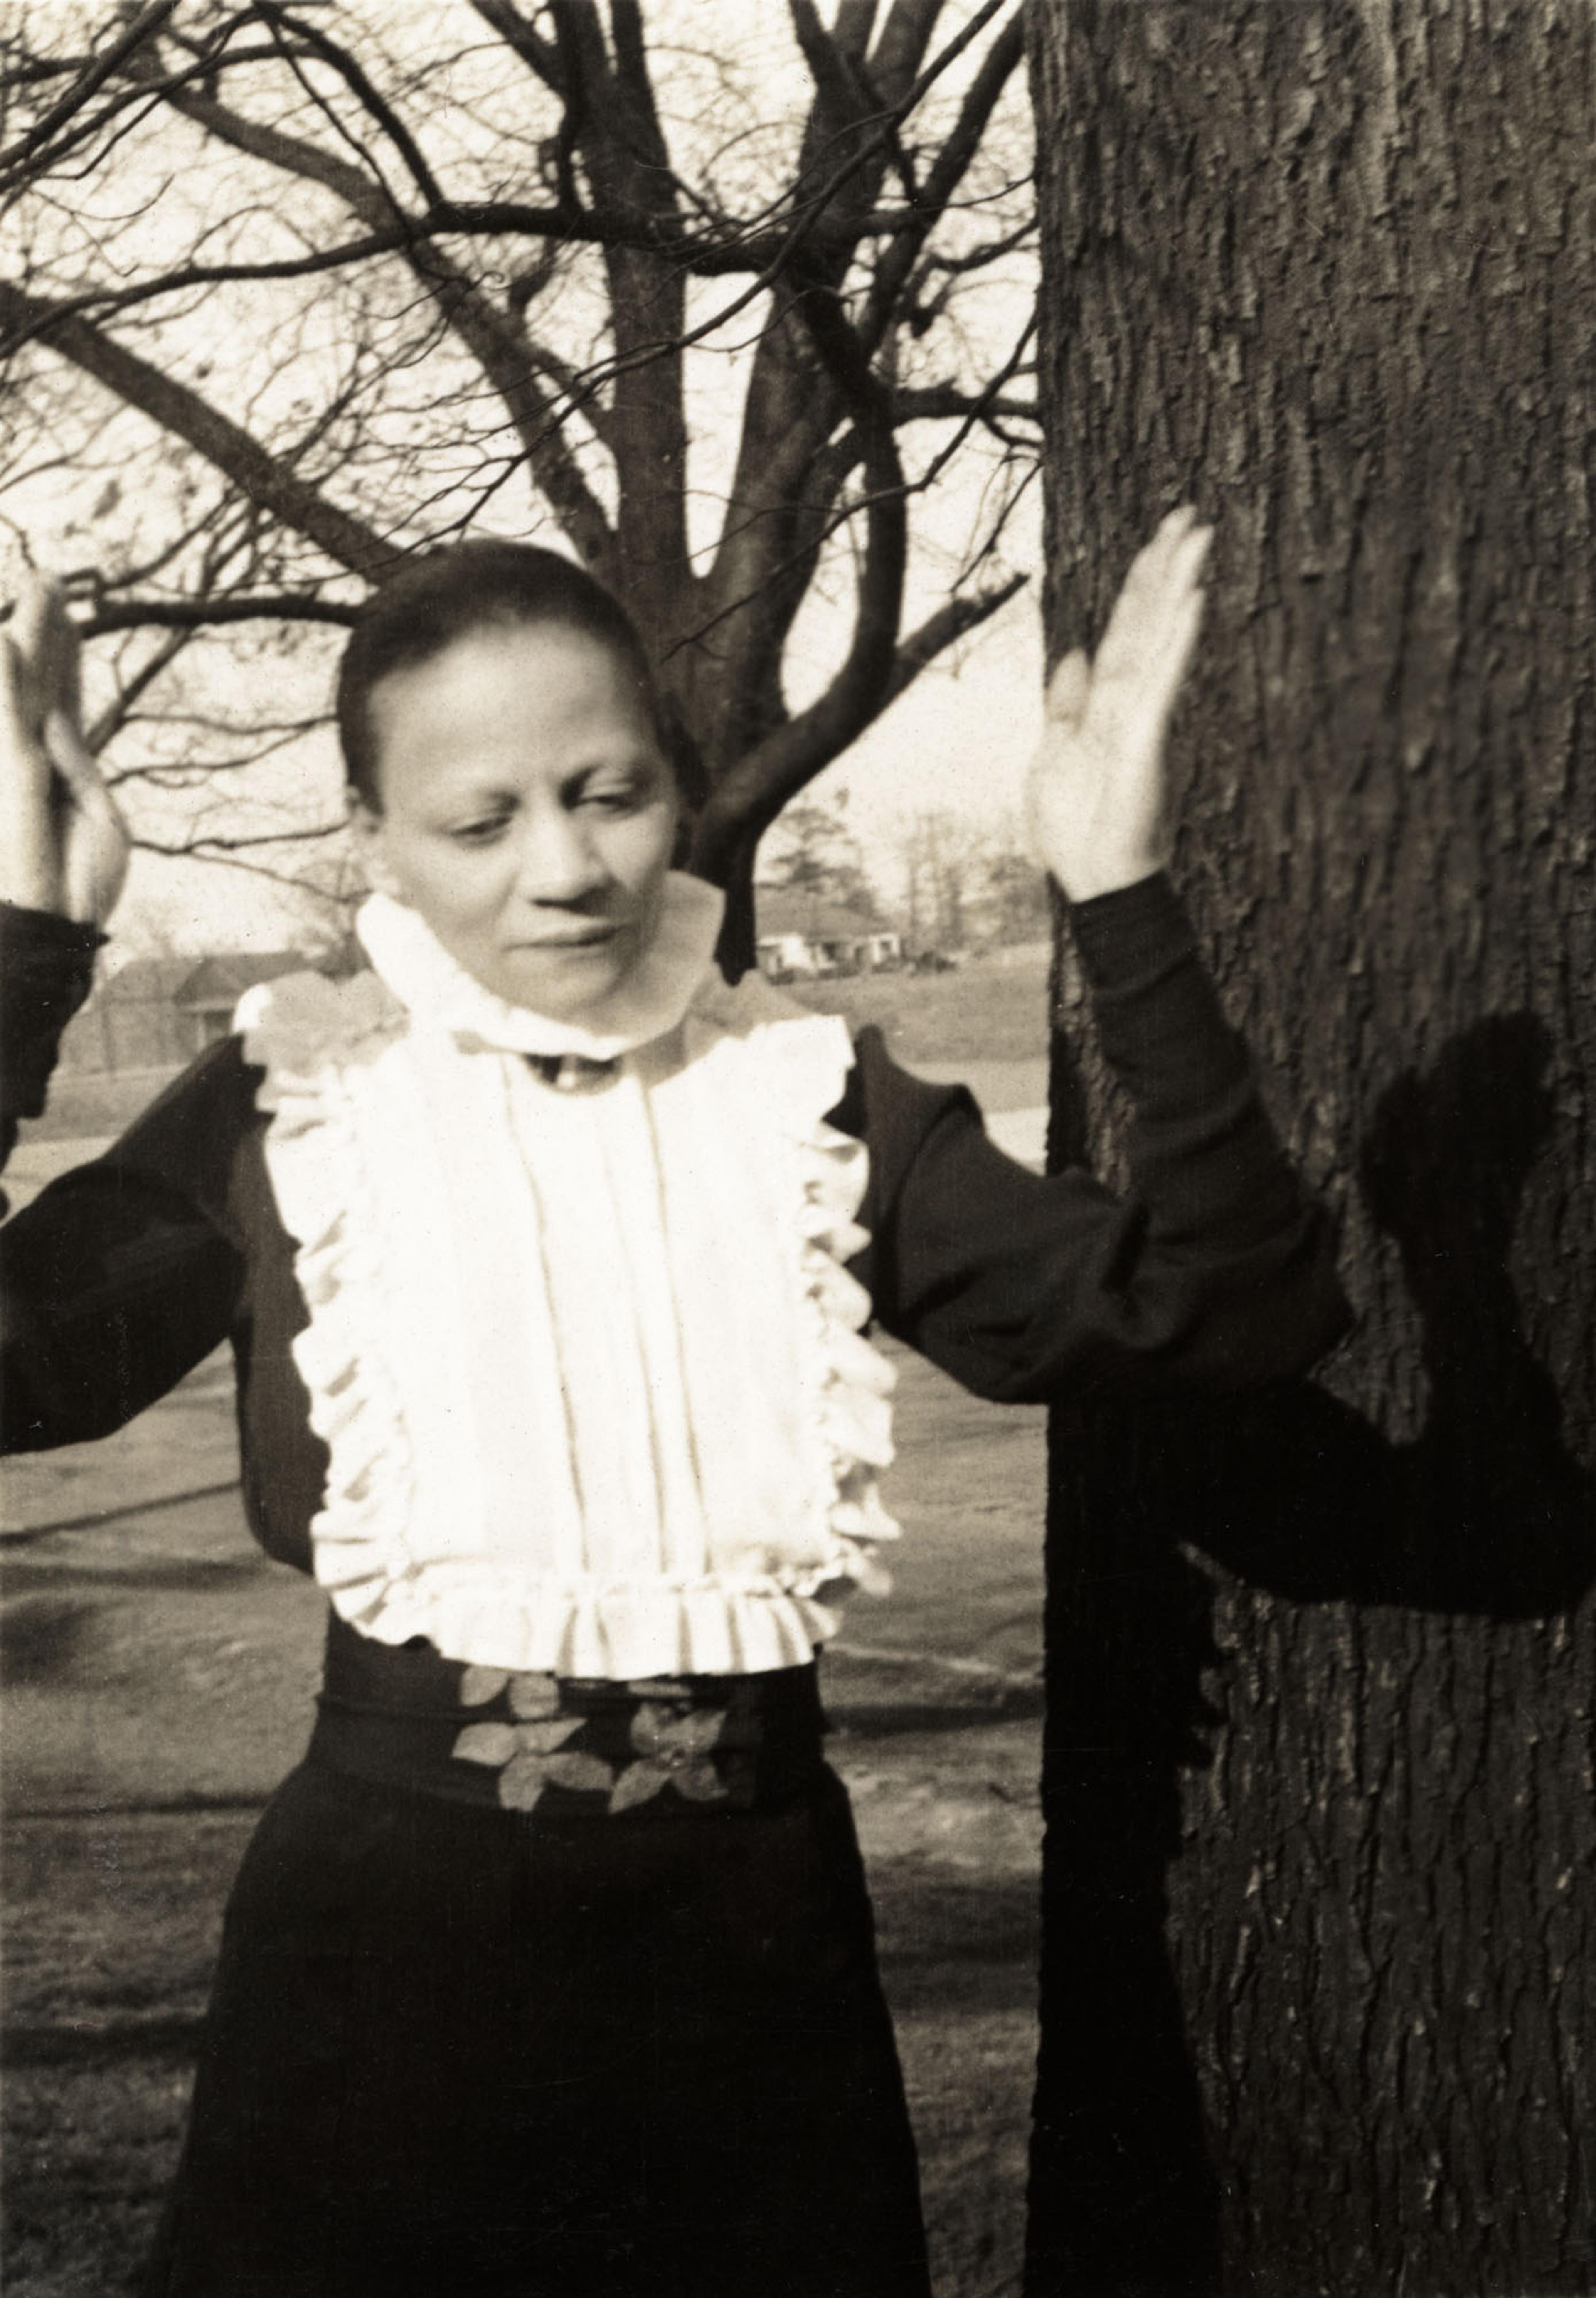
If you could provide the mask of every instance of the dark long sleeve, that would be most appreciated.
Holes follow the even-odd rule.
[[[0,1448],[37,1450],[106,1434],[164,1393],[227,1335],[240,1293],[244,1265],[226,1206],[235,1150],[252,1120],[252,1078],[230,1044],[196,1063],[107,1153],[62,1176],[0,1229]],[[97,935],[41,913],[0,912],[0,1045],[4,1057],[4,1146],[9,1152],[17,1118],[40,1110],[62,1029],[85,994]]]
[[[63,1029],[89,994],[95,955],[104,939],[96,929],[56,915],[0,903],[0,1169],[10,1157],[20,1120],[41,1114]]]
[[[881,1324],[980,1393],[1014,1401],[1068,1393],[1239,1389],[1302,1372],[1341,1335],[1348,1315],[1336,1272],[1333,1224],[1296,1178],[1268,1121],[1242,1039],[1226,1024],[1183,907],[1164,878],[1078,906],[1073,922],[1105,1056],[1131,1096],[1130,1186],[1121,1198],[1081,1169],[1045,1178],[1010,1161],[988,1140],[968,1093],[923,1085],[895,1067],[875,1032],[862,1032],[854,1080],[837,1121],[870,1140],[873,1172],[862,1219],[873,1235],[863,1268]]]

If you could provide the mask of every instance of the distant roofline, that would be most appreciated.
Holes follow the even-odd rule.
[[[268,952],[236,951],[214,953],[200,960],[172,993],[172,1003],[185,1012],[207,1012],[230,1008],[246,990],[293,972],[317,971],[330,974],[351,970],[333,952],[316,958],[299,949]]]

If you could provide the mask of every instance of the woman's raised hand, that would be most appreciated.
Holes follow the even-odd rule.
[[[77,637],[57,586],[29,574],[25,579],[9,627],[0,634],[0,899],[92,924],[103,924],[115,905],[126,875],[128,849],[128,831],[82,739]]]
[[[1044,735],[1030,772],[1027,808],[1036,852],[1073,902],[1128,886],[1166,866],[1173,847],[1165,788],[1164,740],[1167,725],[1198,632],[1203,600],[1200,577],[1213,530],[1198,525],[1189,505],[1171,512],[1133,562],[1094,660],[1078,649],[1059,663],[1048,684]]]

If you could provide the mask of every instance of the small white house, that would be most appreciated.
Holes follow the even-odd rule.
[[[890,969],[902,963],[901,935],[878,926],[858,911],[789,889],[757,889],[757,955],[761,970],[774,981]]]

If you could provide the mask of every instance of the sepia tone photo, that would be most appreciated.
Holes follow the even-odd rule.
[[[0,1141],[6,2292],[68,2298],[1577,2298],[1596,2292],[1594,2032],[1596,659],[1596,9],[1559,0],[0,0]]]

